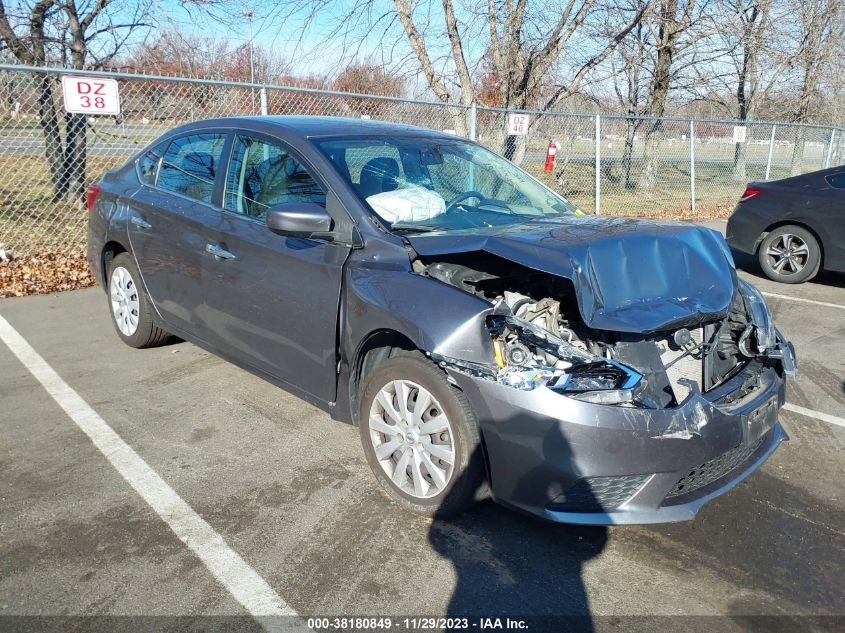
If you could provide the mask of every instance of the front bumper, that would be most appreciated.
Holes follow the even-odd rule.
[[[449,374],[472,402],[479,420],[487,458],[493,497],[501,503],[556,522],[603,525],[672,522],[692,519],[705,503],[729,490],[759,467],[787,436],[776,417],[785,400],[785,373],[774,366],[763,367],[756,390],[729,404],[723,404],[750,376],[744,371],[708,393],[693,393],[678,408],[649,410],[587,403],[568,398],[544,387],[525,392],[449,368]]]

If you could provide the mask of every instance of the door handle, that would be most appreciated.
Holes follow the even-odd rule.
[[[229,251],[222,248],[216,245],[208,243],[205,248],[206,252],[220,258],[225,259],[235,259],[235,255]]]
[[[134,215],[130,218],[131,223],[143,229],[148,229],[152,228],[152,225],[139,216]]]

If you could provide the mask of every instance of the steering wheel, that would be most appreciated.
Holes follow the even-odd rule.
[[[449,202],[445,209],[444,213],[451,213],[458,204],[468,199],[475,198],[482,202],[486,199],[484,195],[477,191],[469,191],[459,195]]]

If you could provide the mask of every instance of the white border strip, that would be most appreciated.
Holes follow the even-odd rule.
[[[845,418],[843,418],[809,409],[796,405],[787,402],[782,409],[793,412],[804,416],[814,418],[838,426],[845,427]]]
[[[195,553],[214,576],[253,617],[298,615],[241,556],[228,546],[224,539],[181,498],[46,362],[35,350],[4,318],[0,315],[0,338],[108,460],[119,473],[167,524],[181,541]]]
[[[760,293],[765,296],[779,299],[828,307],[836,308],[845,310],[845,305],[802,298],[789,296],[780,294],[765,292]]]

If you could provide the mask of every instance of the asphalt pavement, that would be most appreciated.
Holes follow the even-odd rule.
[[[0,301],[0,314],[58,375],[59,403],[64,383],[84,401],[70,416],[5,344],[0,351],[0,630],[31,627],[133,629],[151,616],[180,618],[162,628],[203,630],[271,627],[237,596],[240,566],[218,567],[203,554],[216,547],[236,555],[289,608],[304,618],[346,616],[469,616],[477,629],[486,617],[574,616],[572,620],[531,620],[531,625],[590,630],[841,630],[845,622],[845,428],[836,423],[845,413],[845,276],[826,274],[811,283],[791,288],[758,278],[752,262],[741,262],[751,271],[741,273],[764,290],[779,327],[797,346],[800,376],[789,386],[789,404],[833,417],[833,422],[785,409],[781,419],[791,437],[759,471],[726,495],[705,506],[693,522],[641,527],[575,527],[546,524],[485,502],[455,521],[428,520],[406,513],[379,492],[363,458],[356,429],[330,420],[325,413],[186,342],[149,350],[129,349],[114,334],[102,289]],[[208,526],[208,532],[179,532],[172,513],[141,496],[150,481],[129,483],[115,466],[134,454]],[[128,446],[96,445],[74,419],[101,420]],[[208,533],[221,537],[223,545],[209,545]],[[10,616],[55,616],[46,620],[16,619]]]

